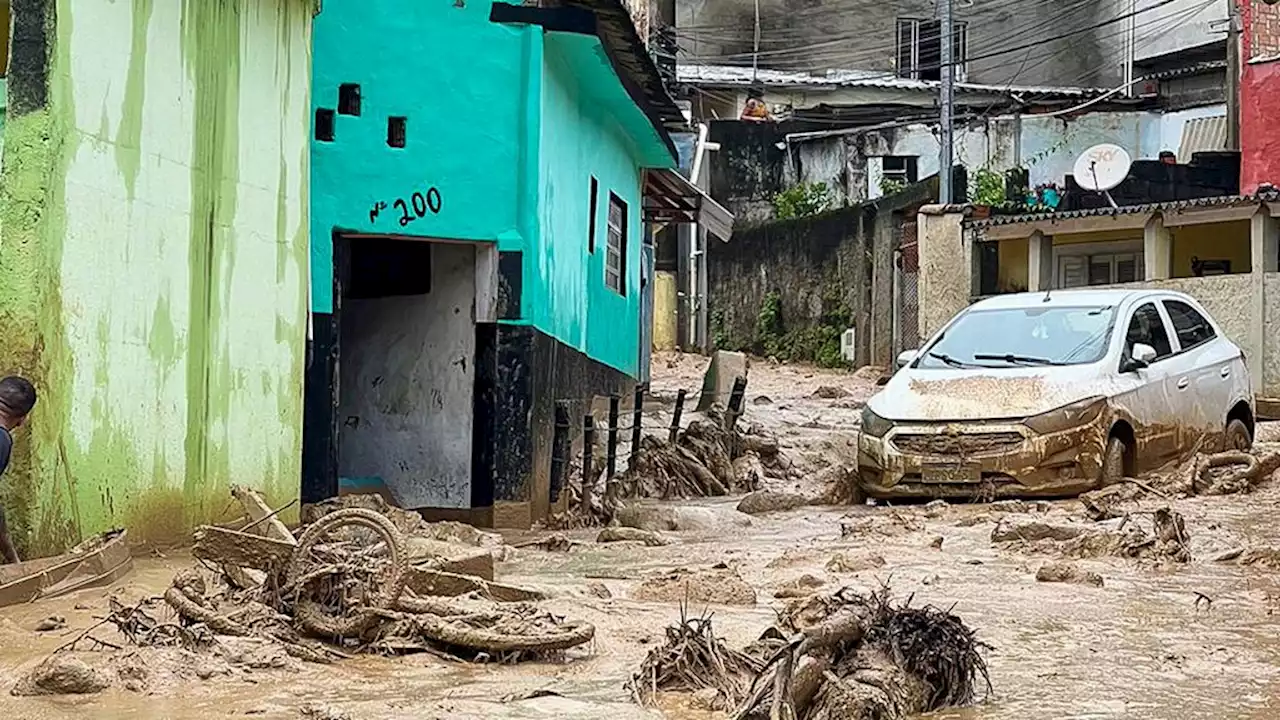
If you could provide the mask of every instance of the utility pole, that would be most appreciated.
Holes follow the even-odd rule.
[[[950,204],[953,199],[953,131],[954,55],[953,10],[952,0],[938,0],[939,4],[938,10],[940,30],[940,110],[939,199],[942,204]]]
[[[1241,26],[1240,12],[1237,0],[1228,0],[1229,13],[1228,18],[1226,85],[1225,95],[1227,114],[1226,144],[1228,150],[1240,150],[1240,98],[1241,52],[1240,42]]]

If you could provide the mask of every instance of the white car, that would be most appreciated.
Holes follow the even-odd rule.
[[[1056,291],[1002,295],[977,302],[956,316],[920,350],[901,354],[898,371],[863,410],[859,450],[859,486],[869,497],[1048,497],[1073,495],[1165,464],[1197,449],[1250,448],[1254,436],[1254,403],[1243,353],[1194,298],[1173,291],[1117,289]]]

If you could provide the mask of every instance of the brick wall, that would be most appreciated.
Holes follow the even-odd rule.
[[[1280,57],[1280,4],[1270,5],[1260,0],[1241,0],[1242,19],[1244,27],[1243,48],[1243,55],[1246,61],[1261,58],[1273,58]]]

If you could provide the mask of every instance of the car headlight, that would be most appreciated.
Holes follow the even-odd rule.
[[[868,406],[864,406],[861,415],[861,432],[871,437],[882,438],[893,427],[893,423],[875,414]]]
[[[1032,430],[1040,434],[1047,434],[1075,428],[1092,422],[1097,419],[1106,403],[1106,398],[1099,396],[1079,401],[1063,407],[1026,419],[1023,423]]]

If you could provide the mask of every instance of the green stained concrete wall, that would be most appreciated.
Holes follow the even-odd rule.
[[[14,464],[3,481],[3,501],[22,543],[35,552],[55,551],[93,532],[124,524],[137,542],[181,541],[192,525],[224,515],[231,481],[257,487],[276,505],[296,497],[299,490],[302,376],[306,333],[307,201],[311,1],[307,0],[56,0],[47,107],[7,116],[0,202],[0,372],[22,372],[34,378],[42,395],[29,427],[18,433]]]

